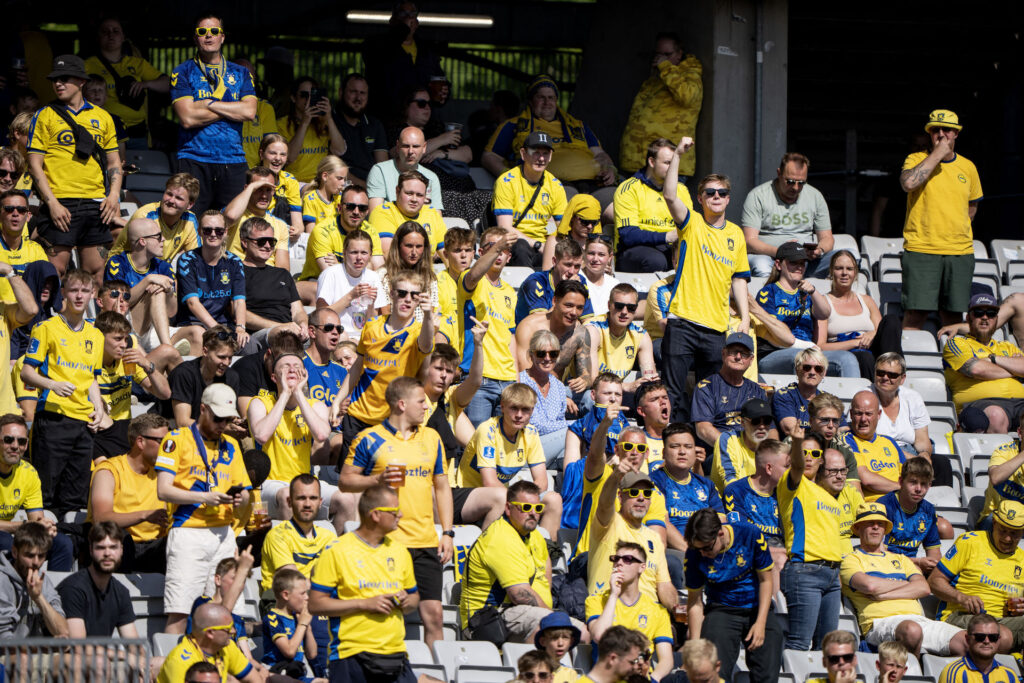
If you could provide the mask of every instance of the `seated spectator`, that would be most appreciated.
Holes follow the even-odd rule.
[[[581,192],[592,193],[594,189],[612,186],[616,180],[615,164],[602,148],[599,140],[585,123],[564,111],[558,104],[558,87],[550,76],[542,74],[537,76],[527,89],[527,105],[517,116],[505,122],[492,136],[482,157],[481,164],[494,175],[499,177],[519,160],[515,158],[520,149],[530,147],[528,140],[535,133],[542,134],[555,143],[552,149],[557,152],[551,172],[559,181],[572,184]]]
[[[388,142],[386,132],[380,120],[367,114],[369,83],[361,73],[348,73],[343,79],[339,91],[339,101],[333,112],[334,122],[345,141],[346,147],[342,157],[349,167],[352,180],[362,186],[366,184],[367,178],[371,168],[374,164],[385,162],[388,158]]]
[[[426,148],[423,132],[417,127],[408,127],[401,131],[397,142],[395,158],[377,163],[371,168],[366,180],[366,187],[369,198],[369,204],[371,212],[386,201],[394,203],[397,199],[397,189],[400,175],[407,172],[416,171],[426,178],[427,196],[425,203],[438,212],[444,211],[441,184],[435,173],[421,164]]]
[[[844,556],[852,551],[853,526],[858,509],[865,501],[860,489],[846,482],[849,470],[842,453],[832,447],[826,447],[820,457],[811,454],[812,459],[818,459],[820,463],[814,474],[814,481],[823,489],[829,492],[839,504],[841,511],[839,517],[839,538]]]
[[[147,368],[149,362],[153,362],[155,370],[166,375],[169,371],[182,362],[182,357],[176,347],[187,350],[185,341],[178,341],[176,346],[166,345],[158,345],[145,352],[148,342],[155,341],[155,333],[151,333],[149,339],[132,337],[133,348],[137,341]],[[130,320],[130,293],[128,285],[124,281],[114,280],[105,283],[101,286],[95,299],[97,314],[104,312],[114,312]],[[171,327],[172,337],[177,328]]]
[[[530,341],[536,333],[543,331],[551,332],[558,339],[566,340],[551,372],[565,378],[570,394],[586,391],[594,374],[590,344],[590,330],[585,327],[580,319],[588,305],[586,286],[574,279],[560,280],[551,297],[551,306],[528,315],[515,326],[515,335],[518,367],[524,370],[531,366]],[[584,407],[589,406],[589,401],[583,400]]]
[[[432,255],[444,250],[445,223],[439,211],[426,203],[427,182],[425,176],[417,172],[401,173],[396,186],[396,200],[386,201],[379,207],[373,209],[364,224],[364,229],[374,237],[374,257],[386,257],[401,226],[409,222],[413,222],[422,227],[428,237],[431,259],[428,264],[432,263]]]
[[[277,119],[278,131],[288,140],[288,153],[289,163],[286,168],[301,183],[311,182],[314,178],[314,172],[323,158],[329,154],[340,157],[346,150],[346,142],[334,122],[331,103],[315,79],[305,75],[292,81],[291,102],[287,116]]]
[[[686,529],[686,586],[688,590],[688,621],[690,638],[704,637],[714,643],[722,659],[722,675],[730,681],[742,641],[748,646],[746,656],[752,681],[767,682],[775,679],[781,664],[783,631],[771,609],[771,597],[773,593],[772,559],[763,535],[756,527],[740,522],[723,524],[715,510],[707,508],[695,512]],[[707,592],[707,606],[703,601]]]
[[[907,665],[909,653],[901,643],[892,640],[881,643],[878,647],[878,659],[875,665],[879,675],[879,679],[891,683],[899,683],[907,672]]]
[[[195,349],[200,348],[206,331],[217,326],[226,326],[241,347],[249,340],[245,327],[245,290],[244,267],[241,259],[234,254],[223,250],[226,230],[223,214],[211,210],[200,218],[200,229],[202,236],[202,246],[182,255],[178,262],[176,270],[178,301],[178,311],[175,322],[179,329],[172,337],[174,343],[184,339]]]
[[[675,154],[675,144],[665,138],[658,138],[647,147],[645,168],[618,186],[614,196],[614,221],[617,245],[616,267],[620,272],[652,272],[672,270],[676,244],[679,238],[678,227],[662,197],[665,174]],[[693,208],[689,192],[681,185],[680,199],[689,209]]]
[[[529,345],[529,354],[532,362],[527,370],[520,371],[518,380],[533,390],[537,397],[537,402],[530,422],[536,427],[548,468],[560,470],[564,455],[568,423],[566,419],[567,405],[571,398],[571,393],[552,371],[560,350],[559,338],[548,330],[539,330],[532,335]]]
[[[608,305],[609,297],[613,289],[621,283],[611,273],[613,256],[611,242],[603,235],[592,235],[588,240],[584,252],[583,279],[589,293],[595,316],[604,315],[609,312]]]
[[[900,488],[881,497],[876,501],[885,507],[887,516],[893,523],[893,529],[886,534],[885,544],[890,551],[906,556],[927,576],[940,560],[940,538],[953,538],[952,529],[946,520],[941,520],[948,533],[940,533],[940,521],[936,516],[934,505],[924,499],[931,485],[932,468],[925,458],[911,457],[902,465],[899,482]],[[924,549],[924,557],[918,557],[918,551]]]
[[[886,514],[886,509],[880,502],[863,504],[857,512],[853,530],[860,540],[860,546],[844,557],[841,573],[844,595],[853,603],[863,638],[876,647],[885,641],[897,640],[916,656],[922,651],[941,656],[962,655],[967,651],[967,634],[963,629],[947,623],[926,618],[918,600],[930,594],[928,583],[910,557],[886,550],[886,538],[893,528],[893,524]]]
[[[831,311],[825,323],[817,325],[816,344],[824,351],[851,351],[860,365],[861,376],[870,381],[874,378],[875,358],[887,353],[900,351],[902,326],[898,316],[882,317],[874,300],[866,294],[857,293],[853,289],[859,274],[857,262],[853,254],[846,250],[834,252],[829,268],[830,290],[827,296]]]
[[[23,458],[28,448],[29,431],[24,419],[19,414],[8,413],[0,417],[0,509],[0,552],[11,550],[17,530],[27,523],[37,523],[45,528],[51,540],[47,545],[46,559],[51,570],[64,572],[71,571],[74,560],[74,548],[71,538],[57,531],[57,524],[44,515],[40,477],[34,467]],[[15,521],[13,516],[23,509],[28,521]]]
[[[38,522],[26,522],[15,530],[10,551],[0,554],[0,636],[7,638],[44,637],[69,638],[69,630],[60,596],[51,578],[41,570],[52,543],[52,536],[47,527]]]
[[[857,671],[856,652],[859,642],[858,637],[849,631],[835,630],[827,633],[822,640],[821,646],[822,654],[822,666],[826,669],[827,678],[807,678],[805,683],[850,683],[857,679]]]
[[[848,430],[843,404],[836,396],[822,391],[808,402],[808,414],[809,420],[808,431],[822,435],[826,440],[827,447],[838,450],[843,456],[848,469],[847,481],[859,491],[863,491],[859,476],[856,457],[852,449],[846,444],[844,437]]]
[[[546,543],[537,528],[546,504],[540,502],[543,488],[525,480],[509,486],[504,515],[486,528],[469,553],[463,576],[460,606],[460,625],[465,639],[473,639],[474,631],[469,624],[481,609],[491,606],[498,608],[511,642],[524,642],[536,632],[541,620],[552,612],[550,562]],[[582,631],[582,623],[573,620],[573,625]],[[501,590],[493,590],[496,583]]]
[[[585,250],[589,238],[594,235],[602,234],[601,215],[601,206],[597,199],[590,194],[578,193],[568,199],[568,203],[554,235],[549,235],[545,244],[544,260],[549,260],[549,250],[553,249],[556,243],[566,238],[570,238],[578,244]]]
[[[218,325],[211,328],[203,334],[202,355],[189,361],[183,362],[170,373],[171,402],[173,417],[179,428],[186,428],[199,418],[200,412],[199,400],[206,388],[216,383],[224,384],[232,388],[236,393],[239,389],[239,375],[235,369],[231,367],[232,358],[237,349],[233,336],[227,327]]]
[[[19,150],[11,147],[1,147],[0,152],[0,193],[12,190],[17,190],[24,195],[25,191],[21,188],[23,176],[29,175],[24,172],[26,168],[25,157]],[[31,176],[29,176],[27,190],[31,192]]]
[[[572,668],[562,664],[562,659],[571,651],[575,649],[581,639],[581,633],[566,613],[561,611],[555,611],[542,619],[538,626],[538,630],[534,639],[534,643],[538,650],[544,652],[556,665],[552,672],[551,683],[573,683],[579,678],[579,674]]]
[[[870,502],[876,500],[883,494],[899,489],[898,479],[901,467],[907,457],[897,443],[890,437],[878,433],[877,428],[881,412],[878,396],[868,390],[863,390],[854,395],[850,409],[850,421],[851,431],[844,435],[843,442],[856,456],[858,473],[865,498]]]
[[[232,199],[224,209],[223,214],[228,230],[228,234],[226,242],[228,251],[242,259],[245,255],[244,247],[241,243],[241,227],[249,218],[256,217],[263,218],[272,225],[276,242],[275,249],[268,261],[269,265],[274,265],[290,271],[289,243],[290,237],[289,224],[271,213],[271,206],[276,202],[275,195],[278,179],[277,175],[266,167],[255,167],[246,171],[246,184],[242,191]]]
[[[124,572],[166,573],[166,533],[170,520],[166,505],[158,499],[155,466],[161,442],[168,432],[168,421],[160,415],[147,413],[131,419],[128,429],[129,450],[125,453],[108,458],[96,466],[90,486],[89,519],[96,525],[114,523],[124,530],[121,567]]]
[[[961,412],[968,406],[982,410],[988,419],[988,432],[1003,434],[1017,429],[1024,413],[1024,385],[1019,379],[1024,376],[1024,355],[1019,347],[1008,341],[997,342],[992,338],[997,328],[998,305],[994,297],[987,294],[977,294],[971,297],[967,318],[969,333],[949,338],[943,350],[944,373],[957,410]]]
[[[725,509],[713,483],[694,470],[698,462],[695,431],[691,425],[683,423],[674,423],[666,426],[662,437],[664,441],[663,466],[656,469],[651,473],[652,482],[664,497],[669,521],[682,536],[685,531],[688,520],[697,510],[709,507],[724,514]],[[669,547],[676,547],[679,539],[669,533]]]
[[[297,570],[285,568],[277,571],[273,577],[273,592],[276,606],[263,616],[263,663],[271,667],[272,671],[293,671],[291,664],[299,665],[293,670],[301,670],[305,679],[306,662],[317,658],[317,645],[311,625],[315,618],[308,611],[309,579]],[[310,683],[327,683],[327,678],[313,678]]]
[[[320,275],[331,266],[341,264],[344,259],[344,242],[348,236],[360,230],[368,213],[368,202],[365,189],[355,185],[350,185],[341,192],[336,222],[328,221],[315,225],[309,237],[303,269],[298,278],[297,285],[304,301],[315,302],[317,282]],[[374,249],[371,241],[367,250],[367,265]],[[312,289],[312,295],[304,290]]]
[[[906,362],[900,354],[892,352],[881,355],[875,362],[874,381],[871,389],[878,397],[881,409],[877,428],[880,433],[891,437],[908,456],[918,455],[929,461],[940,471],[951,468],[947,458],[933,454],[933,448],[928,430],[930,418],[921,395],[915,390],[904,385],[906,380]],[[939,476],[943,485],[951,485],[951,472]]]
[[[553,158],[553,142],[547,132],[531,132],[526,138],[519,152],[522,163],[500,173],[495,181],[492,207],[499,227],[510,232],[512,253],[510,265],[537,268],[542,265],[542,250],[549,234],[556,232],[556,227],[562,219],[566,206],[565,192],[560,181],[551,173],[546,170]]]
[[[725,487],[723,498],[729,521],[740,521],[758,528],[766,540],[774,564],[773,577],[777,591],[780,571],[788,559],[779,512],[778,501],[776,493],[778,484],[788,467],[788,446],[775,439],[765,439],[759,444],[755,454],[755,470],[752,474],[735,481]],[[715,505],[707,505],[713,508],[717,510]]]
[[[289,224],[290,234],[293,239],[303,231],[301,185],[294,175],[284,170],[288,157],[288,147],[286,139],[275,131],[262,136],[258,148],[258,156],[252,165],[266,167],[275,174],[277,182],[273,199],[269,211]]]
[[[642,424],[650,452],[649,459],[653,467],[657,467],[662,459],[663,445],[663,432],[671,420],[671,404],[666,387],[660,379],[653,379],[641,384],[634,396],[636,411],[639,417],[638,421]]]
[[[557,670],[567,668],[560,664],[558,660],[544,651],[538,649],[526,652],[516,661],[516,668],[518,675],[515,681],[552,681],[557,680],[554,673]],[[575,680],[580,676],[573,670],[571,680]],[[550,615],[544,619],[550,619]]]
[[[359,228],[344,237],[344,249],[341,261],[326,268],[319,276],[316,295],[317,308],[328,307],[340,316],[341,325],[351,337],[358,337],[366,323],[377,315],[379,310],[387,306],[390,299],[384,292],[379,273],[367,267],[371,259],[373,240],[369,234]]]
[[[644,383],[656,380],[658,376],[654,363],[651,339],[642,326],[634,322],[639,304],[637,290],[630,284],[620,283],[611,290],[608,301],[609,310],[607,314],[588,323],[586,327],[590,334],[591,365],[597,373],[610,372],[624,378],[623,389],[626,403],[634,403],[628,395],[638,390]],[[641,377],[632,381],[624,380],[638,364]]]
[[[269,347],[263,352],[240,357],[231,367],[236,372],[238,379],[238,407],[241,414],[246,412],[250,401],[264,391],[276,393],[277,387],[272,378],[274,361],[282,355],[294,355],[302,357],[304,350],[304,344],[298,335],[288,330],[282,330],[270,340]],[[245,438],[246,433],[239,438]]]
[[[727,485],[739,479],[753,474],[755,470],[755,454],[760,444],[766,439],[777,435],[773,427],[773,421],[770,407],[766,401],[758,398],[752,398],[744,403],[739,411],[740,423],[737,428],[723,431],[714,444],[714,454],[711,471],[711,478],[719,492],[724,492]]]
[[[1014,501],[1003,500],[994,512],[992,531],[974,531],[961,535],[927,578],[932,592],[940,601],[940,609],[936,618],[973,633],[972,616],[983,612],[995,618],[999,623],[998,650],[1003,653],[1016,652],[1024,641],[1024,628],[1021,617],[1024,613],[1020,598],[1024,591],[1024,579],[1018,569],[1024,561],[1024,550],[1018,546],[1024,531],[1024,506]]]
[[[815,329],[827,319],[831,309],[828,299],[814,288],[813,284],[805,279],[807,259],[804,249],[795,243],[787,243],[778,248],[775,264],[765,286],[760,289],[756,297],[757,301],[769,314],[786,323],[796,338],[797,344],[785,349],[779,349],[768,340],[762,339],[758,349],[759,370],[763,373],[787,374],[795,356],[801,349],[813,344],[816,338]],[[844,377],[860,377],[860,370],[856,359],[850,351],[823,351],[833,369],[833,374]]]
[[[748,193],[743,206],[742,224],[752,273],[755,277],[768,276],[773,267],[772,260],[779,260],[778,247],[790,241],[803,253],[808,261],[807,272],[810,277],[826,277],[831,259],[834,242],[828,206],[821,192],[807,183],[809,159],[800,153],[786,153],[781,159],[776,178],[757,186]]]
[[[258,683],[262,679],[235,642],[232,635],[234,621],[231,612],[223,606],[214,603],[200,605],[194,612],[192,634],[184,637],[168,654],[157,678],[157,683],[173,683],[186,680],[185,672],[198,662],[211,662],[221,671],[227,673],[243,683]]]
[[[130,639],[139,637],[135,624],[136,619],[128,589],[112,576],[121,568],[124,530],[113,522],[98,522],[91,526],[88,533],[88,543],[89,565],[65,578],[57,587],[67,623],[69,637],[77,639],[86,637],[109,638],[115,631],[120,638]]]
[[[200,192],[199,181],[187,173],[178,173],[167,179],[164,191],[160,201],[142,205],[129,219],[129,224],[140,218],[148,219],[156,222],[163,237],[161,244],[163,260],[170,263],[186,252],[198,248],[201,244],[198,219],[191,210]],[[108,259],[128,250],[128,230],[121,230],[110,249]]]
[[[640,631],[654,644],[656,663],[650,673],[655,680],[660,680],[670,673],[674,665],[672,627],[668,613],[663,606],[640,591],[639,579],[646,567],[647,553],[642,545],[629,541],[618,541],[610,559],[613,567],[609,580],[609,589],[590,595],[586,601],[586,619],[592,642],[599,642],[606,631],[613,626],[622,626]]]
[[[794,369],[798,381],[777,390],[772,398],[773,415],[780,432],[784,436],[789,436],[795,426],[806,430],[809,426],[808,405],[811,400],[820,393],[819,387],[828,370],[828,362],[820,350],[810,347],[799,350],[794,359]]]
[[[646,679],[650,658],[650,643],[646,637],[638,631],[621,626],[613,626],[607,630],[597,645],[598,653],[596,662],[586,677],[595,683],[613,683],[638,675]]]
[[[1021,443],[1024,443],[1024,424],[1020,424],[1017,431],[1017,438],[998,447],[992,453],[988,468],[989,482],[985,495],[984,506],[977,523],[977,528],[987,528],[983,525],[991,523],[989,517],[1003,499],[1024,503],[1024,457],[1021,457]]]
[[[563,239],[556,244],[552,261],[552,266],[549,270],[536,272],[527,277],[519,288],[516,309],[516,321],[517,325],[530,314],[550,311],[552,307],[554,290],[563,280],[573,280],[583,283],[583,278],[580,274],[583,260],[583,250],[576,241]],[[581,317],[584,322],[594,316],[589,298],[585,297],[584,309]]]
[[[945,665],[936,680],[942,683],[953,683],[959,680],[971,680],[970,672],[977,672],[982,680],[991,681],[1008,681],[1019,680],[1017,672],[995,660],[1001,627],[996,619],[991,614],[981,613],[971,617],[966,626],[969,637],[967,641],[968,651],[964,656]]]
[[[701,682],[723,681],[719,674],[721,666],[716,646],[705,638],[688,639],[680,649],[680,653],[682,661],[682,670],[686,675],[688,681]]]
[[[304,232],[311,233],[316,225],[323,223],[336,230],[339,204],[338,200],[342,191],[348,184],[347,178],[349,170],[345,162],[335,155],[325,155],[316,166],[312,181],[304,186],[308,191],[302,196],[302,221]]]
[[[743,377],[753,358],[753,341],[747,333],[735,332],[727,336],[721,353],[722,363],[720,370],[697,384],[693,391],[693,406],[691,412],[699,438],[706,444],[716,444],[724,431],[734,429],[740,425],[740,410],[749,399],[757,398],[767,402],[767,394],[757,383]]]
[[[246,293],[245,324],[250,337],[241,350],[242,355],[258,353],[261,348],[268,345],[270,338],[285,330],[292,331],[305,340],[307,333],[307,315],[298,294],[294,280],[287,270],[269,264],[276,242],[272,226],[263,219],[254,217],[246,220],[241,227],[241,238],[245,251],[243,262]]]
[[[310,399],[322,401],[329,409],[338,397],[338,392],[347,374],[347,369],[332,358],[343,335],[343,328],[337,313],[327,308],[317,308],[309,314],[307,334],[310,343],[302,357],[305,368]],[[331,436],[339,438],[336,446],[340,448],[340,433],[336,430]],[[318,462],[320,457],[314,453],[314,461]],[[336,428],[341,425],[331,425]]]
[[[997,330],[1008,324],[1018,347],[1024,346],[1024,293],[1016,292],[1006,297],[1000,305],[996,323]],[[964,321],[950,325],[944,326],[937,331],[936,336],[940,339],[945,336],[966,335],[969,331],[969,324]],[[2,186],[2,179],[0,179],[0,186]]]

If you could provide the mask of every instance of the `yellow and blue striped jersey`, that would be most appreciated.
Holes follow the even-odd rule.
[[[1011,474],[1006,480],[999,484],[993,484],[991,478],[986,491],[984,506],[981,517],[985,518],[995,510],[1003,499],[1012,500],[1018,502],[1024,502],[1024,467],[1020,467]],[[1014,440],[1001,445],[994,450],[989,461],[989,468],[1004,464],[1019,454],[1019,446]]]
[[[724,492],[726,487],[733,482],[755,473],[755,451],[747,445],[742,428],[734,430],[722,432],[714,447],[714,456],[712,466],[711,478],[720,493]]]
[[[654,646],[662,642],[673,643],[672,627],[667,610],[660,603],[641,592],[635,603],[627,605],[620,594],[616,605],[613,625],[626,627],[643,633]],[[601,593],[588,596],[585,602],[585,616],[587,624],[601,616],[610,598],[610,589]]]
[[[316,561],[329,543],[338,537],[332,530],[316,525],[311,526],[310,536],[306,536],[292,519],[274,526],[266,535],[263,543],[261,569],[261,590],[265,591],[271,588],[274,573],[283,566],[292,565],[309,579],[311,575]]]
[[[580,508],[577,540],[573,555],[588,551],[590,542],[590,534],[595,522],[596,514],[596,505],[600,498],[604,485],[615,469],[610,465],[606,464],[600,477],[594,480],[588,480],[583,473],[583,493]],[[653,493],[650,506],[647,513],[642,521],[645,526],[664,526],[668,515],[664,496],[660,487],[656,487]],[[645,460],[640,464],[640,471],[647,474],[650,470],[649,462]],[[621,506],[617,495],[615,501],[615,511],[618,512]]]
[[[644,547],[647,555],[646,567],[640,578],[640,590],[653,600],[658,600],[657,587],[658,583],[670,582],[665,553],[665,546],[655,531],[645,524],[635,527],[626,522],[621,514],[615,513],[607,527],[601,527],[595,516],[591,525],[592,529],[588,544],[589,551],[587,588],[590,595],[608,590],[612,566],[608,558],[615,553],[617,542],[621,540],[637,543]]]
[[[273,267],[276,263],[276,252],[283,250],[287,251],[289,243],[289,227],[287,223],[267,212],[262,218],[271,224],[274,230],[274,236],[277,241],[275,249],[266,264]],[[229,230],[227,239],[228,251],[244,261],[245,257],[245,250],[241,243],[241,225],[250,218],[257,215],[247,210]]]
[[[48,260],[46,253],[40,244],[22,235],[20,246],[16,249],[12,249],[0,235],[0,261],[10,264],[16,273],[23,275],[29,263]],[[0,282],[0,302],[15,303],[13,292],[9,281],[4,277]]]
[[[902,450],[894,440],[888,436],[877,434],[870,441],[862,439],[851,432],[847,432],[843,438],[843,442],[855,455],[858,467],[866,467],[873,473],[894,482],[898,482],[902,464],[905,462],[906,458]],[[873,494],[864,497],[868,502],[877,500],[882,494]]]
[[[641,170],[618,186],[614,195],[614,223],[617,249],[625,249],[636,246],[667,246],[666,234],[677,229],[663,195],[663,189],[655,185]],[[680,183],[677,187],[677,194],[689,210],[693,209],[692,199],[686,186]]]
[[[157,678],[157,683],[180,683],[185,680],[188,669],[196,663],[205,661],[214,665],[219,673],[221,683],[226,683],[229,674],[240,681],[252,672],[252,666],[233,639],[219,653],[209,656],[205,653],[191,636],[185,636],[168,654]]]
[[[988,672],[982,673],[968,654],[946,665],[939,674],[936,683],[1019,683],[1021,679],[1015,671],[1008,667],[997,662],[993,662],[992,667]]]
[[[303,223],[318,223],[322,221],[336,221],[338,213],[338,204],[331,200],[322,198],[318,190],[312,189],[302,197],[301,210]]]
[[[1013,357],[1021,355],[1021,351],[1013,342],[992,340],[985,344],[968,335],[958,335],[949,338],[943,349],[943,359],[944,375],[958,412],[965,404],[978,400],[994,397],[1018,399],[1024,398],[1024,386],[1018,377],[985,380],[968,377],[959,371],[971,358],[987,362],[991,356]]]
[[[389,411],[384,395],[387,385],[400,376],[416,377],[424,359],[432,350],[425,353],[417,346],[422,324],[412,320],[405,328],[389,329],[386,316],[378,316],[363,327],[356,352],[362,357],[362,372],[350,396],[351,404],[347,414],[367,424],[378,424],[383,421]]]
[[[294,477],[311,472],[311,456],[313,440],[309,427],[298,405],[292,408],[286,407],[271,439],[260,446],[270,459],[271,467],[268,479],[276,481],[291,482]],[[276,393],[261,389],[255,399],[261,402],[269,416],[278,398]],[[310,397],[309,404],[314,409],[323,403]]]
[[[245,156],[245,164],[250,168],[261,165],[259,153],[259,148],[263,138],[267,135],[278,132],[275,114],[273,107],[267,100],[258,99],[256,114],[253,120],[244,121],[242,127],[242,144]]]
[[[135,364],[134,373],[130,376],[126,374],[123,360],[118,360],[110,366],[102,365],[100,374],[97,379],[102,396],[112,421],[131,420],[131,395],[133,380],[141,386],[148,376],[139,364]]]
[[[590,321],[586,324],[600,331],[600,339],[597,350],[598,362],[597,373],[610,372],[624,379],[633,369],[636,364],[638,351],[646,333],[642,326],[633,321],[621,335],[616,337],[612,334],[606,315]]]
[[[116,82],[118,78],[128,77],[136,81],[150,81],[160,79],[163,74],[144,58],[130,54],[122,55],[116,63],[109,64],[115,73],[110,72],[98,57],[94,56],[85,60],[86,73],[90,75],[96,74],[102,77],[106,84],[107,99],[103,107],[111,114],[120,118],[125,127],[130,128],[144,122],[148,113],[146,90],[142,90],[143,100],[139,107],[134,109],[120,102],[117,92]]]
[[[101,375],[104,337],[89,321],[83,321],[81,329],[73,330],[62,315],[58,314],[36,325],[32,330],[28,350],[24,358],[24,363],[36,368],[43,375],[56,382],[71,382],[76,388],[70,396],[64,398],[51,390],[44,390],[41,395],[38,409],[59,414],[82,421],[88,421],[94,408],[88,396],[89,387]]]

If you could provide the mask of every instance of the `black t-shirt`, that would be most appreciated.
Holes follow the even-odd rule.
[[[191,406],[191,416],[192,420],[198,420],[200,411],[201,397],[207,385],[204,380],[200,368],[201,358],[197,358],[183,362],[171,371],[168,378],[171,390],[171,400],[187,403]],[[215,383],[224,383],[233,389],[238,396],[240,389],[240,381],[238,372],[233,367],[229,367],[223,377],[215,379]]]
[[[349,165],[349,172],[361,179],[365,180],[371,167],[376,163],[373,152],[377,150],[388,150],[387,136],[384,126],[378,119],[364,115],[360,117],[358,122],[355,126],[349,125],[340,111],[335,114],[335,122],[347,145],[347,149],[341,158]]]
[[[270,266],[258,267],[245,265],[244,270],[246,290],[246,310],[276,323],[284,323],[292,321],[291,304],[299,299],[294,279],[286,269]]]
[[[236,391],[239,396],[256,397],[261,389],[276,392],[276,385],[272,380],[264,362],[264,354],[258,353],[244,356],[237,361],[231,368],[236,371],[239,381],[239,386]]]
[[[82,619],[85,623],[86,635],[90,637],[110,637],[116,628],[135,622],[136,618],[128,589],[117,580],[111,577],[105,591],[101,592],[94,584],[88,569],[82,569],[66,578],[58,585],[57,590],[60,595],[65,617],[69,619]]]

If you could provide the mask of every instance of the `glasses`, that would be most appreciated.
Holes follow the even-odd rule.
[[[986,633],[975,632],[970,634],[976,643],[988,642],[997,643],[1000,637],[999,633]]]
[[[621,311],[624,309],[628,310],[631,313],[635,313],[638,307],[638,303],[633,303],[631,304],[623,302],[612,302],[612,306],[615,311]]]
[[[129,290],[112,290],[107,293],[109,297],[114,300],[123,299],[126,303],[130,302],[131,296]]]
[[[153,436],[149,435],[139,435],[144,439],[151,442],[158,443],[158,444],[162,442],[162,437]]]
[[[215,236],[221,237],[225,235],[228,229],[224,228],[220,228],[204,227],[200,230],[204,236]]]
[[[415,104],[419,109],[424,109],[430,106],[430,103],[428,99],[414,99],[410,100],[409,104]]]
[[[786,178],[784,181],[788,186],[797,186],[801,187],[807,184],[807,180],[799,180]]]
[[[229,416],[223,417],[218,416],[211,411],[211,416],[213,420],[216,424],[224,424],[232,420],[233,418]]]
[[[344,331],[343,325],[338,324],[326,324],[322,325],[314,325],[312,326],[323,331],[329,333],[336,331],[340,333]]]
[[[802,372],[808,372],[813,371],[821,375],[824,371],[824,367],[820,365],[802,364]]]
[[[535,350],[533,353],[538,359],[543,360],[553,360],[558,358],[559,352],[554,350]]]
[[[225,31],[220,27],[197,27],[195,30],[195,35],[200,37],[204,37],[208,35],[215,36],[224,35]]]
[[[248,241],[255,243],[258,247],[263,248],[269,245],[271,248],[275,247],[278,241],[275,237],[267,236],[269,237],[250,238]]]
[[[155,239],[160,242],[163,242],[165,238],[162,233],[157,233],[149,235],[139,238],[142,240]]]
[[[361,212],[366,212],[369,210],[369,206],[367,204],[347,203],[343,203],[344,209],[348,211]]]
[[[219,631],[230,632],[234,631],[234,626],[232,623],[227,625],[219,625],[207,627],[202,630],[206,631]]]
[[[717,194],[719,196],[723,198],[729,197],[730,193],[730,189],[720,188],[705,188],[703,191],[704,195],[709,198],[713,197]]]
[[[533,680],[546,681],[551,679],[551,673],[547,671],[538,671],[536,672],[521,672],[520,677],[524,680]]]
[[[648,449],[647,444],[643,443],[624,442],[620,442],[619,444],[624,452],[630,452],[634,450],[640,453],[645,453]]]
[[[643,663],[649,662],[652,656],[650,651],[645,651],[637,656],[637,657],[629,662],[634,666],[637,666]]]
[[[0,169],[0,179],[7,178],[9,177],[16,180],[18,178],[23,174],[21,172],[2,169]]]
[[[417,290],[407,290],[395,288],[395,292],[396,296],[395,297],[396,300],[401,300],[407,298],[412,298],[414,299],[419,296],[422,292]]]
[[[8,435],[2,437],[2,442],[6,445],[10,445],[16,442],[18,446],[25,447],[28,443],[28,437],[16,437]]]
[[[399,512],[399,507],[375,507],[370,511],[378,511],[392,514],[393,515],[397,515]]]
[[[825,471],[826,475],[829,476],[836,477],[841,476],[845,477],[848,473],[849,469],[848,467],[842,467],[840,468],[826,468]]]
[[[539,514],[543,512],[545,508],[545,503],[526,503],[514,501],[510,501],[510,504],[515,506],[525,513],[535,512]]]
[[[904,373],[900,372],[892,372],[879,369],[876,369],[875,373],[877,378],[886,378],[890,380],[896,380],[903,376]]]
[[[816,458],[821,458],[823,454],[823,450],[819,449],[803,449],[803,454],[807,457]]]
[[[624,490],[629,498],[639,498],[650,499],[653,494],[653,489],[647,488],[629,488]]]
[[[843,653],[845,654],[833,655],[828,655],[827,658],[829,665],[836,665],[841,662],[845,663],[849,663],[853,662],[855,655],[854,653]]]
[[[829,425],[837,425],[841,422],[840,418],[834,417],[822,417],[818,418],[813,418],[818,422]]]
[[[996,318],[998,315],[998,309],[994,308],[976,308],[971,311],[971,315],[977,318]]]
[[[4,213],[8,214],[17,213],[28,213],[30,209],[26,206],[12,205],[4,205],[2,206]]]
[[[616,555],[614,554],[609,556],[609,560],[613,565],[618,562],[622,562],[628,565],[631,564],[642,564],[644,560],[637,558],[633,556],[623,555]]]
[[[580,218],[579,221],[582,226],[588,229],[592,229],[598,224],[599,220],[587,220]]]
[[[754,354],[749,350],[744,348],[736,347],[731,348],[726,348],[725,353],[730,356],[737,355],[741,356],[743,358],[751,358]]]
[[[771,426],[774,418],[768,417],[761,417],[757,418],[749,418],[753,426]]]

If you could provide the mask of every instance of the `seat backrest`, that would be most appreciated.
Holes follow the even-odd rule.
[[[414,665],[421,664],[432,664],[436,663],[432,652],[430,648],[424,641],[418,640],[405,640],[406,649],[410,663]]]
[[[937,679],[942,670],[947,664],[958,659],[954,657],[943,657],[925,653],[922,656],[922,669],[924,675]]]
[[[494,644],[484,641],[450,641],[438,640],[433,643],[435,661],[445,667],[448,680],[454,680],[458,667],[465,665],[490,666],[498,667],[502,665],[500,653]]]
[[[153,654],[156,656],[166,657],[182,638],[183,636],[179,634],[165,633],[153,633],[150,637],[153,647]]]
[[[926,330],[904,330],[901,335],[902,347],[905,352],[920,352],[933,353],[939,351],[936,339],[931,333]]]
[[[815,674],[820,674],[824,672],[825,668],[822,662],[822,656],[820,651],[799,651],[786,649],[783,653],[784,666],[787,671],[794,674],[795,678],[799,681],[803,681]]]
[[[901,238],[886,238],[867,236],[861,237],[861,253],[867,256],[869,263],[873,265],[878,262],[883,254],[900,254],[903,250],[903,244],[904,240]]]
[[[472,665],[458,667],[454,683],[507,683],[516,677],[516,669],[509,667],[491,667]]]
[[[535,649],[532,644],[522,643],[515,643],[509,642],[502,645],[502,658],[504,666],[516,668],[518,676],[517,661],[524,654]]]
[[[860,377],[825,377],[818,388],[823,392],[831,393],[841,400],[846,401],[850,401],[856,393],[862,390],[867,389],[871,386],[869,381]]]
[[[862,652],[858,651],[856,654],[857,664],[857,668],[860,674],[864,675],[866,683],[873,683],[877,680],[878,674],[877,665],[878,657],[878,653]]]

